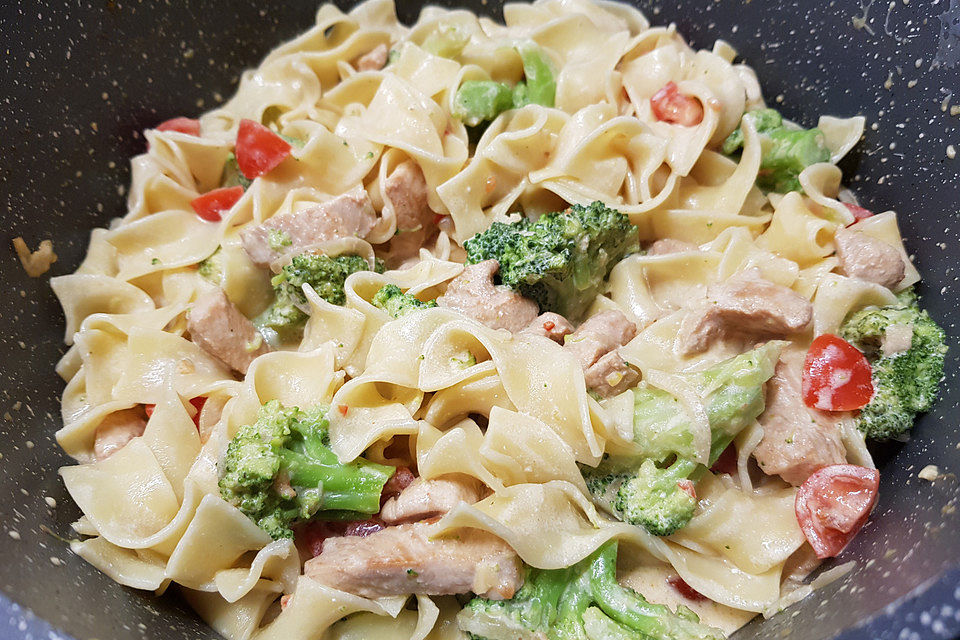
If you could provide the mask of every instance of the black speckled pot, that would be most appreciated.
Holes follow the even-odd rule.
[[[118,586],[76,557],[46,529],[66,535],[77,513],[55,471],[68,461],[54,443],[62,384],[52,369],[61,352],[63,317],[45,279],[27,279],[10,248],[10,239],[21,234],[31,246],[51,237],[60,257],[51,274],[68,274],[80,263],[90,230],[123,213],[129,157],[143,150],[141,130],[171,116],[197,114],[231,93],[241,70],[258,62],[268,50],[312,24],[314,1],[190,0],[163,3],[93,0],[68,3],[3,2],[0,8],[0,57],[0,197],[4,227],[0,266],[0,418],[0,561],[0,626],[2,638],[64,637],[56,628],[79,639],[163,639],[215,637],[173,596],[158,598]],[[960,61],[960,2],[943,0],[884,3],[869,1],[680,0],[663,4],[642,0],[638,3],[655,24],[674,21],[696,46],[709,47],[717,37],[731,42],[758,72],[766,95],[790,117],[810,126],[818,113],[866,115],[871,125],[858,149],[844,162],[850,182],[867,208],[899,211],[902,230],[925,278],[921,291],[931,313],[955,336],[958,313],[956,273],[960,244],[960,159],[948,159],[948,144],[960,148],[960,114],[950,115],[950,105],[960,104],[960,68],[945,66]],[[956,349],[950,352],[944,395],[936,410],[920,420],[910,443],[881,447],[882,493],[875,516],[839,561],[857,560],[856,570],[775,619],[749,624],[737,638],[946,638],[960,631],[960,517],[956,510],[960,456]],[[916,472],[931,462],[948,474],[932,484],[918,480]],[[500,0],[454,0],[485,13],[499,13]],[[419,5],[400,0],[402,18],[413,20]]]

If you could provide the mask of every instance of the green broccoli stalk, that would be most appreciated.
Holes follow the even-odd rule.
[[[510,224],[495,222],[487,229],[466,241],[467,263],[472,264],[495,258],[500,264],[499,277],[502,284],[537,302],[542,312],[553,311],[575,321],[580,318],[601,291],[613,266],[627,255],[638,249],[638,230],[625,215],[597,201],[587,206],[574,205],[566,211],[547,214],[534,221],[525,218]]]
[[[685,526],[693,516],[697,503],[692,485],[707,468],[693,461],[695,456],[691,421],[678,400],[663,390],[642,386],[634,389],[634,441],[642,448],[638,454],[627,456],[606,456],[596,468],[582,466],[581,471],[595,503],[622,521],[646,528],[650,533],[660,536],[669,535]],[[699,372],[686,374],[686,382],[704,398],[704,406],[711,433],[711,445],[708,463],[713,464],[738,433],[764,411],[764,383],[773,375],[781,345],[771,342]]]
[[[816,128],[807,130],[787,128],[783,124],[781,115],[775,109],[763,109],[747,113],[744,117],[751,117],[762,139],[763,151],[760,168],[756,182],[758,187],[766,191],[785,193],[792,191],[802,191],[798,178],[799,174],[807,167],[813,164],[830,161],[830,152],[826,145],[823,132]],[[723,154],[732,155],[742,148],[744,141],[742,128],[738,128],[729,135],[722,145]]]
[[[198,263],[198,272],[201,277],[218,286],[222,286],[224,274],[223,271],[223,256],[222,247],[218,247],[212,255]]]
[[[276,336],[281,343],[299,340],[308,315],[303,309],[309,304],[302,290],[303,284],[310,284],[320,297],[332,304],[343,305],[346,301],[344,282],[349,275],[359,271],[370,271],[367,259],[356,255],[343,255],[334,257],[313,253],[305,253],[295,256],[271,281],[275,294],[274,302],[254,320],[254,324],[268,336]],[[377,271],[382,271],[382,265],[377,263]],[[276,237],[277,242],[283,242],[283,237]]]
[[[454,59],[458,57],[470,40],[470,33],[461,25],[454,23],[440,23],[437,28],[426,37],[421,46],[424,50],[434,55],[446,58]]]
[[[453,114],[467,125],[473,127],[478,125],[482,122],[494,120],[500,113],[514,108],[513,88],[504,83],[492,81],[469,80],[463,82],[456,93]]]
[[[385,311],[395,319],[414,311],[438,307],[436,301],[432,300],[424,302],[412,295],[405,293],[396,285],[388,284],[377,291],[372,300],[373,305]]]
[[[469,80],[462,83],[454,98],[453,115],[472,127],[494,119],[502,112],[532,104],[536,104],[548,107],[554,107],[556,89],[555,70],[553,64],[544,51],[533,43],[526,43],[516,47],[521,59],[525,79],[513,87],[502,82]]]
[[[621,638],[633,640],[719,640],[724,637],[722,631],[700,624],[696,614],[682,606],[675,612],[663,605],[649,603],[642,595],[619,584],[616,579],[617,542],[611,541],[603,545],[587,558],[571,567],[553,570],[527,569],[525,585],[510,600],[500,601],[474,597],[457,616],[458,626],[476,640],[615,640]]]
[[[222,465],[223,472],[218,484],[222,497],[235,506],[275,539],[293,537],[292,524],[314,518],[341,519],[347,514],[364,514],[359,519],[378,512],[383,486],[394,473],[394,468],[361,459],[342,465],[328,446],[327,406],[303,410],[296,407],[285,408],[275,399],[261,407],[256,422],[242,426],[228,445]]]
[[[245,189],[249,188],[253,181],[245,177],[240,170],[236,157],[234,153],[229,153],[223,169],[220,182],[221,187],[230,187],[241,186]]]
[[[852,314],[842,327],[840,333],[842,337],[865,353],[871,362],[873,372],[874,396],[860,412],[857,421],[858,427],[867,437],[879,440],[902,437],[912,428],[916,415],[930,409],[937,397],[943,373],[946,350],[945,333],[928,314],[925,310],[921,311],[912,292],[902,297],[898,304],[881,308],[868,308]],[[891,327],[910,332],[910,345],[907,350],[887,355],[882,352],[881,345],[887,332]]]

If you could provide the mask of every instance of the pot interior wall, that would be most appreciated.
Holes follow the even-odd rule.
[[[240,73],[277,44],[310,26],[317,5],[312,2],[263,3],[250,0],[184,0],[178,4],[110,2],[0,6],[2,48],[0,130],[4,145],[0,179],[6,252],[0,258],[0,285],[7,301],[0,307],[0,473],[7,491],[0,493],[0,591],[75,638],[215,638],[175,596],[156,597],[120,587],[75,556],[51,532],[70,537],[69,523],[79,516],[55,471],[68,460],[55,445],[62,383],[52,369],[62,351],[63,317],[45,278],[27,279],[9,248],[11,238],[22,235],[31,246],[50,237],[60,258],[49,275],[71,273],[81,260],[90,229],[124,213],[124,188],[129,181],[128,158],[144,149],[141,130],[173,115],[197,115],[231,94]],[[940,14],[951,15],[944,3],[879,4],[866,11],[852,2],[751,3],[734,0],[687,0],[661,4],[644,0],[638,3],[654,24],[674,22],[696,47],[709,47],[717,37],[731,42],[757,71],[768,98],[789,117],[811,126],[819,113],[868,116],[866,139],[843,165],[850,183],[868,209],[899,211],[903,234],[925,277],[921,290],[931,314],[955,333],[960,189],[959,161],[946,157],[947,144],[960,145],[960,119],[940,106],[951,90],[960,94],[959,72],[941,64],[960,55],[960,36],[939,43]],[[951,351],[943,397],[935,411],[921,419],[910,442],[877,448],[883,474],[881,499],[873,519],[840,560],[857,559],[855,571],[781,616],[748,626],[737,637],[825,638],[834,636],[914,590],[942,578],[926,598],[932,608],[953,598],[956,577],[941,577],[958,563],[957,479],[952,474],[932,484],[916,479],[917,471],[929,463],[951,472],[960,462],[956,377],[958,349]],[[455,4],[499,16],[499,0],[465,0]],[[894,616],[873,637],[895,637],[901,625]],[[412,21],[420,5],[400,0],[400,17]],[[865,15],[866,27],[854,28]]]

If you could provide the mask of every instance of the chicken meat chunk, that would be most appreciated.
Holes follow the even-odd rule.
[[[666,255],[684,252],[699,251],[699,246],[689,242],[671,238],[664,238],[654,241],[647,250],[647,255],[652,256],[657,256]]]
[[[474,482],[464,481],[450,477],[444,477],[426,480],[419,478],[404,489],[395,497],[390,498],[383,504],[379,517],[385,524],[396,524],[419,521],[444,515],[461,503],[472,504],[480,499],[479,487]]]
[[[787,287],[763,279],[758,269],[753,268],[737,273],[724,282],[709,287],[706,300],[686,317],[681,325],[678,338],[678,346],[684,355],[699,353],[706,350],[715,341],[729,337],[780,337],[803,332],[808,328],[813,316],[812,305],[808,300]]]
[[[800,348],[787,348],[782,354],[772,379],[767,383],[765,412],[757,419],[765,433],[753,453],[761,469],[768,475],[779,475],[786,481],[795,486],[803,483],[809,476],[822,467],[846,462],[846,452],[840,437],[839,424],[842,415],[821,411],[807,407],[802,398],[801,391],[802,371],[805,354]]]
[[[387,45],[381,43],[373,49],[365,54],[361,55],[355,62],[355,68],[359,71],[376,71],[381,69],[385,66],[388,59],[389,53]]]
[[[620,311],[612,310],[599,313],[586,320],[579,328],[564,339],[564,348],[578,359],[583,369],[587,387],[603,397],[608,397],[622,392],[636,384],[640,375],[624,361],[616,349],[632,340],[636,334],[636,326]]]
[[[352,190],[324,203],[296,212],[273,217],[261,224],[241,232],[242,246],[252,262],[261,267],[267,267],[276,259],[287,253],[297,253],[314,244],[345,237],[365,237],[373,228],[376,222],[376,214],[368,194],[361,185]]]
[[[245,374],[249,366],[255,358],[270,351],[269,347],[264,341],[255,327],[226,296],[220,288],[200,295],[194,303],[188,314],[187,325],[191,340],[205,351],[241,374]]]
[[[892,289],[903,280],[905,273],[905,266],[899,251],[889,244],[862,232],[849,229],[840,229],[835,235],[836,255],[839,260],[841,272],[845,275],[862,279]]]
[[[462,273],[450,282],[444,295],[437,299],[438,305],[457,311],[494,329],[506,329],[512,332],[517,332],[525,328],[537,317],[539,309],[537,304],[507,287],[495,285],[493,279],[499,270],[499,263],[492,259],[465,267]]]
[[[509,599],[522,585],[521,565],[517,554],[501,539],[485,531],[474,529],[460,529],[453,535],[434,537],[435,528],[425,521],[388,527],[365,537],[338,537],[325,540],[321,554],[305,563],[304,575],[340,590],[370,598],[409,594],[450,595],[472,592],[492,599]]]
[[[522,333],[539,335],[550,339],[563,345],[564,337],[574,332],[574,326],[562,315],[552,312],[546,312],[535,318],[533,322],[523,329]]]
[[[132,408],[111,413],[101,421],[96,430],[94,438],[94,456],[97,461],[104,460],[121,449],[133,439],[143,435],[147,421],[143,410],[138,408]]]

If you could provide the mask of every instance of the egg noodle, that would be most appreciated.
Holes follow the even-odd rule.
[[[641,12],[621,3],[581,0],[545,0],[504,6],[504,25],[468,11],[425,7],[412,28],[399,23],[391,0],[368,0],[348,13],[324,4],[309,31],[271,51],[258,68],[245,72],[232,99],[200,117],[200,134],[148,129],[146,153],[133,158],[127,215],[92,233],[87,257],[75,273],[51,281],[66,313],[68,351],[56,369],[66,381],[58,442],[78,463],[59,472],[82,512],[72,550],[122,585],[162,593],[172,582],[212,628],[229,639],[465,638],[455,620],[461,606],[453,596],[400,595],[368,600],[307,576],[293,539],[272,537],[221,496],[218,486],[226,444],[271,399],[289,407],[331,406],[330,447],[343,463],[358,458],[415,468],[420,478],[472,477],[488,496],[473,504],[462,503],[432,525],[438,534],[474,527],[505,540],[527,566],[545,569],[569,567],[612,539],[620,540],[622,580],[654,602],[688,605],[707,623],[729,633],[797,588],[795,561],[808,548],[794,512],[797,487],[749,468],[765,434],[756,421],[738,436],[735,470],[705,474],[696,484],[699,506],[688,526],[665,538],[613,518],[592,502],[580,470],[632,445],[633,400],[630,391],[605,398],[588,392],[583,369],[564,347],[544,337],[496,329],[443,306],[393,318],[370,301],[383,285],[392,284],[424,301],[439,297],[464,270],[464,242],[496,221],[508,222],[599,200],[623,213],[638,228],[641,247],[663,238],[689,243],[684,251],[634,253],[617,264],[586,315],[620,310],[638,331],[618,352],[648,385],[673,393],[709,450],[702,393],[683,378],[746,351],[744,343],[723,339],[685,353],[679,344],[685,321],[711,287],[745,271],[797,294],[812,305],[812,329],[770,344],[775,353],[806,350],[814,334],[835,333],[853,310],[896,303],[895,294],[920,279],[905,254],[893,211],[866,218],[852,227],[893,247],[903,258],[905,274],[893,288],[841,274],[833,234],[855,222],[836,162],[861,138],[865,119],[821,117],[817,127],[830,157],[799,172],[800,188],[784,194],[757,188],[765,143],[749,113],[766,107],[755,74],[725,41],[697,52],[670,26],[651,26]],[[376,218],[369,232],[327,252],[385,259],[388,269],[359,271],[346,279],[344,304],[333,304],[307,286],[303,339],[259,355],[241,376],[193,340],[187,328],[192,305],[211,285],[197,266],[220,249],[220,288],[243,315],[252,319],[272,302],[271,273],[248,258],[241,233],[271,219],[302,213],[358,188],[367,193]],[[556,87],[553,107],[534,103],[499,113],[480,134],[455,114],[457,89],[470,80],[518,84],[525,74],[518,46],[533,42],[552,62]],[[244,118],[294,141],[289,159],[253,181],[216,222],[200,218],[190,203],[220,186]],[[434,228],[398,229],[398,203],[385,186],[398,168],[411,161],[423,172]],[[108,455],[96,455],[97,431],[117,416],[151,407],[144,432]],[[656,116],[650,100],[669,82],[704,106],[700,122],[681,125]],[[845,460],[873,467],[859,431],[841,431]],[[358,59],[381,46],[390,52],[386,67],[357,71]],[[706,599],[686,599],[664,581],[675,575]],[[721,153],[720,146],[738,127],[743,139],[739,155]],[[450,355],[469,351],[477,362],[456,367]],[[435,45],[438,37],[460,42],[452,54]]]

